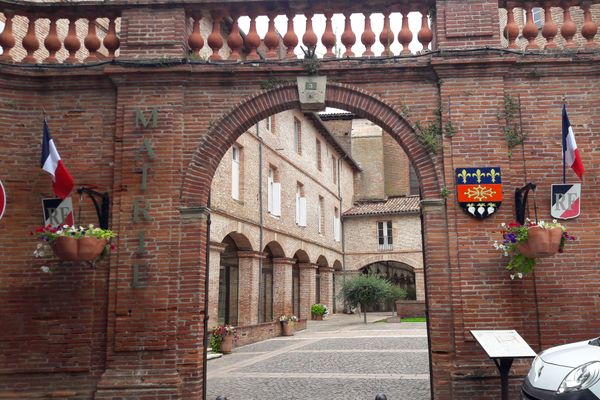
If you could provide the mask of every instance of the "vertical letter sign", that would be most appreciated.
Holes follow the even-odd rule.
[[[4,213],[6,206],[6,195],[1,179],[0,182],[0,219],[1,219]]]

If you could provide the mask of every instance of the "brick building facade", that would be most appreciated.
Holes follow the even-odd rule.
[[[7,209],[0,223],[0,309],[0,393],[4,398],[139,399],[196,399],[203,395],[209,252],[210,187],[220,161],[240,136],[265,117],[300,107],[295,76],[307,74],[301,60],[276,58],[278,40],[274,28],[259,36],[252,28],[244,37],[236,33],[236,17],[230,20],[231,10],[251,16],[297,14],[278,2],[242,4],[139,0],[132,4],[121,0],[108,3],[54,3],[51,9],[56,15],[98,19],[112,13],[121,19],[117,58],[104,64],[37,65],[11,57],[15,36],[6,28],[0,36],[3,51],[0,69],[0,129],[3,141],[0,151],[0,177],[8,194]],[[498,17],[506,2],[487,0],[434,0],[393,4],[364,4],[366,14],[415,11],[423,13],[423,26],[411,34],[400,26],[389,27],[395,43],[404,46],[414,36],[429,52],[399,55],[386,53],[389,30],[343,35],[340,41],[347,50],[360,41],[368,50],[375,41],[381,46],[374,57],[357,58],[352,52],[322,61],[318,73],[329,78],[325,93],[325,105],[347,110],[380,126],[397,141],[409,157],[420,183],[425,284],[427,289],[432,385],[434,399],[499,398],[498,372],[468,332],[472,329],[516,329],[536,351],[558,344],[596,337],[600,324],[589,312],[598,308],[598,198],[596,144],[599,140],[597,20],[591,18],[599,2],[576,1],[569,4],[584,11],[583,24],[574,28],[585,44],[571,49],[507,52],[502,40],[503,25]],[[92,186],[111,195],[111,228],[117,232],[116,250],[93,270],[86,264],[34,259],[35,242],[27,233],[41,222],[40,198],[52,196],[49,177],[38,169],[42,108],[46,113],[59,151],[78,186]],[[512,192],[527,182],[537,183],[538,216],[549,219],[549,185],[562,181],[560,137],[562,100],[565,98],[585,168],[581,216],[567,224],[577,239],[565,254],[539,261],[534,274],[521,281],[510,281],[504,268],[506,260],[491,248],[499,223],[514,219]],[[483,221],[468,218],[454,198],[455,167],[501,166],[505,200],[496,214]],[[522,149],[507,149],[500,113],[507,94],[519,99],[522,131],[529,133]],[[312,48],[319,39],[329,49],[337,42],[329,29],[317,34],[307,25],[307,35],[287,31],[282,43],[292,52],[299,41]],[[49,7],[0,0],[1,10],[9,23],[17,13],[36,21],[47,18]],[[429,148],[418,139],[419,127],[447,128],[450,121],[453,131],[436,137],[441,148]],[[87,198],[73,197],[78,222],[96,222],[93,206]],[[514,395],[529,362],[514,364],[509,384]],[[148,114],[157,111],[156,125],[136,125],[136,111]],[[49,32],[51,50],[65,45],[78,35],[59,36]],[[213,16],[210,35],[201,34],[195,23]],[[33,56],[38,46],[26,34],[22,47]],[[330,2],[332,12],[347,12],[346,2]],[[80,45],[97,50],[95,34]],[[263,41],[267,50],[263,59],[254,53]],[[145,165],[149,172],[147,188],[140,185]],[[134,211],[143,206],[148,218],[134,218]],[[216,55],[228,46],[231,62]],[[40,271],[42,264],[55,268],[51,275]],[[114,38],[107,34],[106,48],[115,47]],[[155,157],[141,151],[151,144]],[[514,0],[509,7],[531,3]],[[312,3],[302,3],[312,16]],[[203,60],[199,52],[204,50],[211,60]],[[556,34],[571,35],[571,27]]]

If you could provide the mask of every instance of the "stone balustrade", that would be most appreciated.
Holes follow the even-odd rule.
[[[501,5],[501,28],[504,35],[505,45],[510,49],[533,50],[576,50],[595,49],[599,47],[598,26],[597,22],[600,17],[600,1],[547,1],[540,0],[536,1],[503,1]]]
[[[16,4],[2,5],[1,19],[4,23],[4,28],[0,36],[0,45],[3,51],[0,57],[0,61],[5,62],[36,63],[66,63],[95,62],[116,57],[120,43],[118,32],[120,25],[120,10],[112,7],[97,7],[86,9],[80,9],[70,4],[39,4],[35,6],[31,4],[22,5]]]

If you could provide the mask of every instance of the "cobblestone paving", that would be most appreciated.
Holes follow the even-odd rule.
[[[370,315],[370,324],[362,325],[362,319],[355,315],[336,315],[325,321],[309,321],[308,328],[292,337],[280,337],[235,349],[234,353],[208,362],[207,400],[213,400],[220,395],[230,400],[275,400],[279,399],[326,400],[373,400],[378,393],[385,393],[389,400],[430,400],[427,343],[425,324],[371,323],[377,319],[381,319],[381,315]]]

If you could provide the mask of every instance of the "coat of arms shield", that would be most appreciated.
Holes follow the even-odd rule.
[[[501,176],[501,171],[499,167],[490,167],[488,168],[458,168],[455,170],[456,176],[457,200],[466,213],[475,218],[482,219],[486,218],[493,214],[500,206],[503,198]]]
[[[569,219],[574,218],[580,215],[581,184],[577,183],[578,184],[553,184],[551,188],[551,214],[553,218],[560,219]]]

